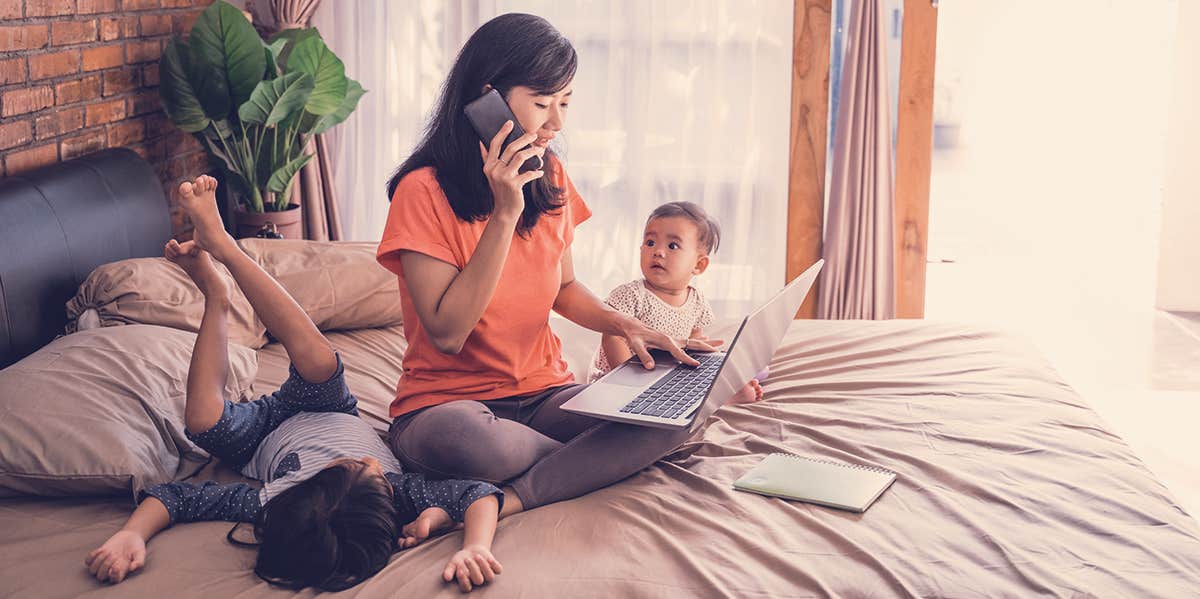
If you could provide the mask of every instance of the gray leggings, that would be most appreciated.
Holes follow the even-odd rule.
[[[471,479],[510,484],[526,509],[579,496],[634,475],[684,443],[689,435],[686,429],[677,431],[612,422],[562,411],[559,407],[587,386],[565,385],[534,394],[484,401],[460,400],[425,408],[395,418],[388,435],[391,447],[405,468],[439,478]]]

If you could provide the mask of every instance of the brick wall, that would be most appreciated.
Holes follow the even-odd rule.
[[[181,180],[210,170],[204,148],[190,135],[176,129],[164,115],[158,94],[158,60],[170,34],[186,35],[199,13],[213,0],[0,0],[0,177],[12,175],[107,148],[130,147],[154,166],[170,199],[172,188]],[[176,234],[186,228],[176,210],[171,211]]]

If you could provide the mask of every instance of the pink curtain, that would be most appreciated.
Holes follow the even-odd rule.
[[[322,133],[310,141],[308,151],[316,155],[298,174],[292,189],[292,202],[302,206],[304,238],[314,240],[342,240],[341,221],[334,186],[333,187],[329,144]],[[263,0],[269,7],[273,21],[272,26],[274,32],[285,29],[307,27],[321,0]],[[255,23],[264,23],[254,0],[248,0],[247,9],[253,14]]]
[[[881,0],[860,0],[852,4],[839,96],[827,223],[824,242],[825,271],[818,295],[818,317],[826,319],[886,319],[895,317],[894,246],[894,209],[891,135],[889,114],[885,24]]]

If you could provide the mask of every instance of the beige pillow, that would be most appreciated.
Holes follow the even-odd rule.
[[[403,323],[397,277],[378,264],[375,258],[377,244],[372,242],[328,242],[247,238],[239,241],[240,246],[285,288],[321,330],[356,329],[393,326]]]
[[[181,268],[163,258],[133,258],[101,265],[92,272],[66,306],[68,320],[66,331],[70,333],[95,327],[128,324],[147,324],[164,326],[194,332],[198,331],[203,314],[204,296]],[[255,315],[249,303],[237,287],[227,269],[218,263],[217,268],[226,278],[231,290],[231,308],[228,321],[229,341],[253,348],[259,348],[266,344],[265,328]]]
[[[0,371],[0,496],[28,494],[49,496],[136,493],[145,486],[169,481],[191,473],[198,450],[185,436],[183,424],[187,374],[196,334],[148,324],[97,328],[60,337],[33,354]],[[249,396],[257,370],[256,353],[247,347],[229,343],[230,368],[224,396],[234,400]]]

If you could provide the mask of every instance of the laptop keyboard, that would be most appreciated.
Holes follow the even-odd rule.
[[[708,390],[720,369],[726,354],[696,353],[690,355],[701,363],[695,368],[680,364],[623,407],[619,412],[667,418],[676,418],[696,404]]]

